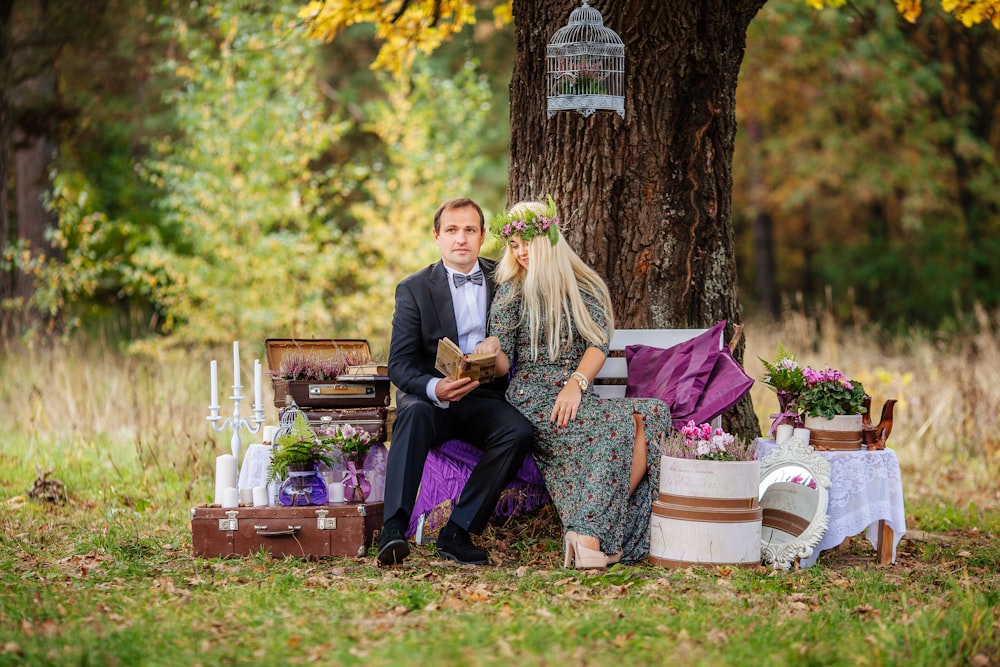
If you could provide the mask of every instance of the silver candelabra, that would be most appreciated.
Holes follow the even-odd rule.
[[[218,400],[217,362],[213,359],[210,366],[211,376],[211,402],[209,406],[210,412],[206,419],[211,422],[214,431],[220,432],[229,426],[233,431],[230,444],[232,453],[236,460],[238,471],[242,442],[239,431],[244,427],[252,434],[258,433],[265,419],[262,398],[262,382],[261,365],[259,359],[254,359],[254,402],[252,407],[253,415],[249,420],[240,416],[240,404],[243,399],[239,360],[239,341],[233,341],[234,375],[233,393],[229,398],[234,404],[232,417],[224,418],[219,415],[220,407]]]

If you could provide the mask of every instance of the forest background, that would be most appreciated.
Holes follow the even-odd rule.
[[[1000,33],[990,24],[963,26],[931,3],[912,25],[886,0],[873,0],[819,13],[801,3],[771,0],[752,21],[739,82],[733,201],[741,300],[746,312],[746,368],[755,378],[779,341],[812,365],[832,364],[861,379],[877,399],[899,398],[890,446],[900,455],[908,526],[893,568],[874,568],[865,545],[825,552],[817,568],[780,575],[762,570],[619,568],[600,576],[561,570],[559,524],[550,512],[484,535],[496,568],[467,572],[436,560],[432,549],[419,548],[409,569],[381,571],[369,560],[339,559],[319,565],[263,555],[225,563],[191,557],[188,508],[211,501],[213,457],[228,450],[229,433],[213,434],[206,423],[209,358],[228,360],[233,339],[242,341],[245,373],[269,337],[365,337],[385,356],[395,282],[436,257],[429,216],[442,198],[471,193],[492,216],[506,205],[510,65],[514,39],[484,7],[478,22],[397,78],[369,69],[378,49],[371,27],[355,26],[328,45],[308,40],[295,2],[242,0],[229,2],[0,0],[5,77],[0,121],[11,137],[0,241],[0,404],[4,444],[0,451],[0,664],[193,664],[314,661],[335,652],[344,664],[485,664],[522,656],[526,664],[653,664],[667,655],[692,664],[995,664],[1000,658],[997,525],[1000,415],[997,269],[1000,215]],[[66,485],[66,505],[30,503],[24,493],[46,468]],[[762,428],[777,403],[759,381],[751,391]],[[276,416],[265,387],[268,422]]]
[[[512,30],[498,28],[485,4],[479,21],[399,77],[368,69],[378,50],[371,26],[357,25],[328,45],[309,40],[295,2],[52,2],[12,4],[7,94],[13,142],[0,282],[4,335],[100,333],[136,352],[277,337],[367,337],[379,353],[387,348],[393,286],[401,277],[434,260],[429,214],[447,196],[470,193],[491,215],[505,207]],[[838,322],[878,323],[891,333],[960,331],[975,303],[992,313],[998,302],[1000,179],[1000,41],[989,23],[966,27],[930,4],[915,25],[904,20],[890,2],[868,2],[822,13],[796,2],[772,2],[752,22],[739,84],[733,201],[741,300],[748,314],[775,318],[790,307],[813,315],[833,309]]]

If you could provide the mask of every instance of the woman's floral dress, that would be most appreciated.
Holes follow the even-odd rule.
[[[542,349],[536,362],[530,359],[530,342],[526,324],[520,327],[520,298],[507,299],[513,284],[509,282],[499,286],[490,317],[490,333],[498,337],[502,349],[516,366],[506,397],[534,426],[537,448],[535,458],[565,529],[599,538],[603,552],[610,554],[623,552],[622,563],[634,563],[648,555],[651,506],[659,490],[660,451],[657,444],[670,427],[668,406],[658,399],[599,398],[590,387],[583,395],[576,419],[563,429],[549,421],[557,395],[579,363],[589,344],[576,334],[572,345],[554,363]],[[648,446],[647,475],[630,497],[629,486],[635,431],[634,413],[642,413]],[[607,317],[597,303],[585,296],[584,300],[594,320],[607,331]],[[606,356],[609,350],[606,345],[601,350]]]

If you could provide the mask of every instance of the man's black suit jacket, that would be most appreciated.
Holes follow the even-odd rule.
[[[395,308],[393,316],[388,366],[390,379],[396,387],[406,393],[426,397],[426,386],[432,377],[442,377],[441,373],[434,368],[438,341],[445,336],[458,343],[457,327],[451,289],[448,283],[449,274],[441,260],[402,280],[396,288]],[[487,320],[496,289],[493,275],[496,261],[480,257],[479,262],[486,278],[487,298]],[[506,378],[501,378],[476,390],[502,393],[507,387]]]

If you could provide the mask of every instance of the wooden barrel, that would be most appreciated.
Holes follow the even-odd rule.
[[[805,427],[810,430],[810,444],[814,449],[822,451],[835,451],[842,450],[847,451],[860,450],[862,446],[862,415],[836,415],[831,419],[807,416],[804,423]]]
[[[662,460],[659,497],[653,504],[651,519],[650,558],[652,563],[667,567],[686,567],[699,564],[756,565],[761,562],[761,532],[762,512],[757,498],[760,480],[758,461],[728,462],[682,459],[664,456]]]

